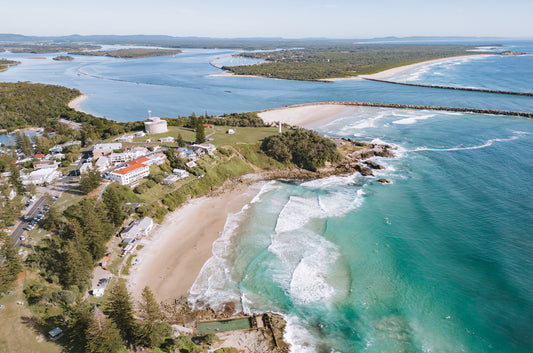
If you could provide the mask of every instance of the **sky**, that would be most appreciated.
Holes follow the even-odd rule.
[[[321,37],[332,38],[371,38],[389,36],[490,36],[524,38],[533,38],[533,0],[330,0],[186,0],[88,0],[83,1],[69,0],[19,0],[0,6],[0,33],[12,33],[28,35],[111,34],[151,34],[179,36],[230,37],[272,37],[295,38]]]

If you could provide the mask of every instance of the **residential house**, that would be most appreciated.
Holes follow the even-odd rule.
[[[121,232],[121,237],[124,238],[140,239],[144,236],[148,235],[151,230],[152,230],[154,225],[153,220],[149,217],[144,217],[133,222]]]
[[[194,144],[190,146],[191,149],[197,153],[201,151],[210,155],[214,155],[212,154],[216,151],[216,147],[212,144],[205,143],[201,144]]]
[[[179,179],[178,175],[172,174],[168,176],[163,180],[163,184],[167,185],[171,185],[178,181]]]
[[[179,169],[174,169],[173,172],[173,174],[177,175],[179,179],[183,179],[189,176],[189,172],[185,171],[187,170]]]
[[[122,144],[120,143],[107,143],[103,144],[98,144],[94,145],[93,150],[92,148],[93,157],[97,157],[106,156],[110,155],[114,150],[118,150],[122,148]]]
[[[174,138],[169,136],[170,137],[165,137],[159,138],[159,140],[157,141],[164,143],[171,143],[175,142],[175,139]]]

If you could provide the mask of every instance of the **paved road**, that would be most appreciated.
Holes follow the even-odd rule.
[[[30,210],[26,215],[28,216],[28,221],[22,220],[17,227],[13,232],[12,235],[15,245],[21,245],[22,241],[20,240],[20,236],[23,235],[24,231],[26,230],[22,229],[27,226],[30,222],[29,221],[37,215],[42,207],[45,205],[45,197],[42,197],[38,199]]]

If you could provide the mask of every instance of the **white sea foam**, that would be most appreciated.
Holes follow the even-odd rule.
[[[472,146],[467,146],[465,147],[461,146],[449,148],[434,148],[422,147],[418,147],[412,152],[425,151],[454,151],[469,150],[473,150],[485,148],[493,145],[493,143],[498,142],[503,142],[515,140],[519,138],[519,135],[515,135],[508,138],[492,139],[488,140],[484,143],[480,145]]]
[[[262,196],[267,193],[277,188],[279,186],[278,185],[277,181],[273,180],[264,184],[258,194],[254,197],[250,203],[251,205],[260,201]]]
[[[306,198],[294,196],[291,196],[289,200],[279,215],[275,229],[276,233],[285,232],[296,230],[304,226],[312,218],[321,216],[317,198]]]
[[[430,118],[436,116],[436,114],[429,114],[427,115],[413,116],[406,118],[398,120],[391,122],[394,124],[399,124],[404,125],[413,124],[420,120],[425,120]]]
[[[250,207],[247,203],[239,212],[228,215],[222,234],[213,244],[212,249],[213,256],[207,260],[189,291],[189,300],[194,306],[198,303],[203,303],[208,304],[212,307],[217,307],[223,303],[228,302],[238,302],[240,295],[232,279],[228,257],[232,250],[231,240],[236,230],[245,216],[246,210]],[[258,193],[265,192],[265,186],[264,184]]]
[[[284,340],[291,345],[290,353],[316,353],[315,345],[315,338],[303,325],[300,320],[296,316],[292,315],[284,316],[284,318],[287,324],[286,324],[284,336]]]
[[[332,246],[332,243],[316,246],[311,246],[307,248],[303,258],[296,267],[292,275],[289,292],[292,299],[299,304],[306,304],[326,300],[335,294],[335,290],[327,281],[328,270],[331,264],[337,260],[338,256],[336,248]]]

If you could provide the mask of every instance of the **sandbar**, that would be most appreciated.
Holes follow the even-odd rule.
[[[134,298],[138,300],[144,287],[149,286],[159,301],[171,301],[187,294],[206,261],[212,256],[212,245],[221,235],[228,215],[239,212],[245,205],[249,203],[258,192],[259,188],[245,184],[234,185],[228,190],[223,190],[215,196],[205,196],[193,199],[167,216],[163,222],[153,230],[148,237],[142,240],[141,244],[146,246],[137,253],[137,261],[133,267],[127,283]]]

